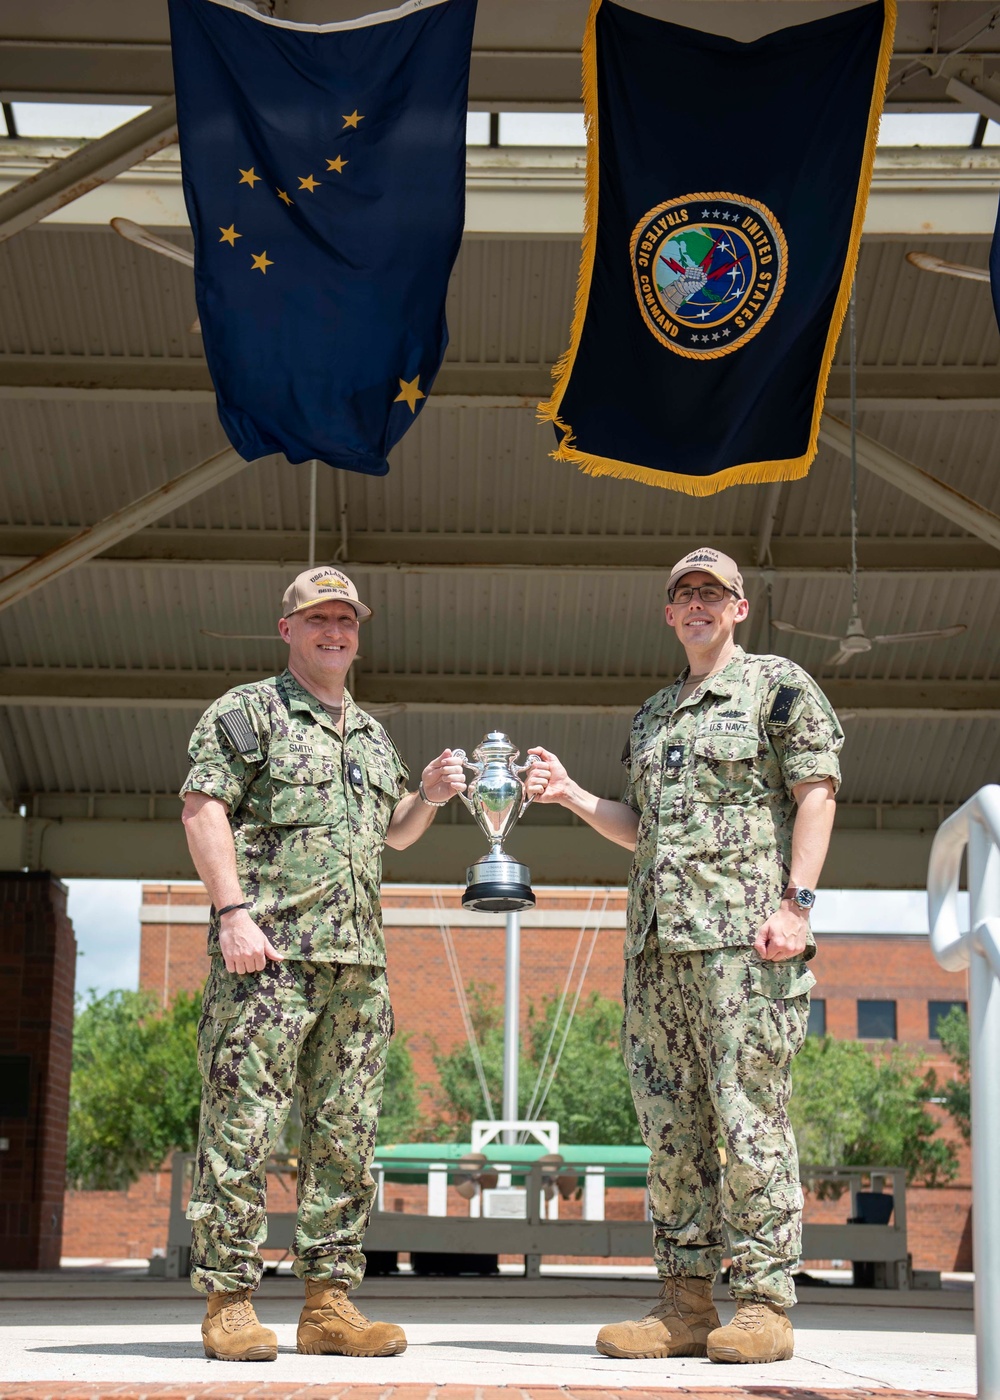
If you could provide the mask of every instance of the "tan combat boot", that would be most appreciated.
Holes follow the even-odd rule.
[[[764,1363],[792,1359],[794,1350],[793,1328],[783,1308],[771,1303],[753,1300],[739,1300],[733,1322],[712,1332],[708,1339],[707,1355],[713,1362],[728,1363]]]
[[[396,1355],[406,1350],[406,1335],[399,1326],[383,1322],[371,1322],[363,1316],[349,1299],[346,1283],[340,1280],[306,1280],[306,1301],[299,1320],[297,1335],[297,1349],[299,1353],[381,1357]]]
[[[277,1339],[275,1333],[258,1322],[251,1299],[253,1290],[245,1289],[239,1291],[214,1293],[207,1296],[207,1311],[202,1323],[202,1333],[205,1355],[210,1359],[229,1361],[274,1361],[277,1357]]]
[[[607,1356],[619,1358],[643,1358],[705,1356],[708,1335],[721,1324],[712,1300],[713,1280],[706,1278],[680,1277],[664,1279],[661,1290],[661,1300],[642,1319],[604,1326],[599,1333],[596,1344],[598,1351]]]

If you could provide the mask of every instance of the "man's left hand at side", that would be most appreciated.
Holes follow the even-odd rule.
[[[444,803],[451,799],[455,794],[464,792],[466,788],[465,773],[461,761],[453,753],[452,749],[446,749],[423,769],[421,779],[425,795],[432,802]]]
[[[778,909],[766,920],[759,930],[753,946],[761,959],[768,961],[784,961],[800,956],[806,949],[809,926],[808,915],[783,901]]]

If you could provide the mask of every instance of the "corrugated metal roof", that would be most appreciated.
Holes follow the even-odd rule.
[[[188,360],[203,358],[202,338],[188,330],[195,314],[192,274],[177,263],[134,246],[109,231],[42,228],[0,245],[0,296],[5,312],[0,328],[0,354],[131,356]],[[904,261],[907,250],[926,249],[948,260],[985,266],[986,243],[979,241],[866,240],[861,253],[858,283],[859,362],[864,366],[996,366],[1000,349],[988,291],[980,285],[925,274]],[[460,252],[448,297],[449,363],[547,365],[559,358],[568,342],[579,255],[576,240],[468,240]],[[190,249],[190,235],[178,231],[171,239]],[[846,343],[841,344],[837,361],[846,364]]]
[[[19,755],[21,793],[176,793],[187,769],[186,746],[200,710],[103,709],[97,706],[39,710],[11,709],[8,713],[10,739]],[[840,801],[855,804],[954,804],[963,801],[985,781],[1000,777],[1000,725],[984,719],[913,719],[890,721],[855,719],[847,721]],[[565,757],[579,781],[590,790],[614,799],[620,797],[624,779],[619,757],[628,732],[627,716],[562,714],[545,711],[516,713],[485,708],[456,715],[398,712],[383,719],[412,774],[446,747],[464,746],[469,752],[489,729],[501,726],[524,752],[536,742]]]
[[[662,619],[662,578],[650,573],[542,570],[373,573],[361,565],[352,568],[359,590],[377,614],[362,632],[362,674],[372,676],[672,677],[684,664],[680,646]],[[8,611],[0,639],[0,665],[216,671],[247,670],[267,674],[284,661],[283,643],[210,638],[203,631],[265,634],[275,629],[283,577],[275,570],[217,568],[121,567],[95,563],[72,574],[72,587],[58,583],[37,591]],[[824,661],[836,648],[830,643],[774,632],[770,646],[822,677],[941,679],[988,679],[1000,676],[1000,638],[995,627],[995,589],[991,582],[965,576],[886,576],[863,581],[860,607],[870,635],[965,623],[969,631],[948,640],[878,646],[846,667],[834,669]],[[849,578],[831,574],[807,579],[778,577],[774,583],[773,616],[810,630],[842,634],[850,612]],[[748,588],[752,613],[742,635],[749,650],[768,649],[763,583],[755,579]]]

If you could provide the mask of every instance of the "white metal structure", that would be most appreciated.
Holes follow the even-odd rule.
[[[943,823],[933,841],[928,879],[931,948],[940,964],[949,971],[969,970],[969,1010],[973,1188],[973,1247],[975,1274],[975,1306],[979,1400],[1000,1400],[1000,1156],[1000,891],[1000,785],[985,786]],[[962,860],[967,851],[970,916],[968,932],[960,930],[957,895]]]

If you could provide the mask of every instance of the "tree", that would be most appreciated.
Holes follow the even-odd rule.
[[[621,1004],[594,993],[569,1022],[565,1007],[560,1017],[558,999],[546,999],[539,1016],[531,1009],[519,1056],[519,1103],[524,1112],[531,1102],[550,1037],[552,1044],[542,1083],[543,1093],[562,1045],[556,1072],[540,1110],[536,1099],[534,1116],[559,1120],[563,1140],[572,1144],[639,1144],[641,1140],[619,1043]],[[438,1115],[434,1130],[438,1137],[461,1141],[469,1139],[472,1120],[488,1117],[470,1046],[464,1042],[447,1054],[434,1055],[440,1081],[436,1104]],[[494,1116],[501,1117],[503,1072],[503,1013],[492,988],[471,986],[468,991],[471,1016]]]
[[[923,1056],[900,1047],[871,1051],[857,1042],[836,1040],[828,1036],[808,1038],[793,1068],[794,1091],[789,1108],[801,1159],[806,1165],[827,1166],[881,1165],[906,1167],[908,1180],[934,1186],[952,1179],[957,1171],[957,1154],[953,1145],[938,1135],[938,1125],[926,1106],[938,1091],[934,1071],[922,1072]]]
[[[390,1042],[387,1057],[383,1098],[378,1128],[377,1141],[380,1145],[418,1140],[423,1134],[424,1127],[419,1110],[418,1087],[408,1046],[409,1034],[397,1032]]]
[[[967,1013],[960,1006],[954,1006],[947,1015],[938,1021],[938,1032],[942,1046],[957,1068],[957,1075],[941,1087],[940,1094],[944,1104],[966,1142],[971,1141],[971,1108],[969,1022]]]
[[[160,1015],[154,997],[150,993],[113,991],[78,1008],[75,1020],[67,1162],[68,1181],[79,1189],[124,1189],[144,1172],[156,1169],[172,1150],[192,1151],[196,1142],[200,1097],[200,1082],[196,1055],[197,1027],[201,1012],[201,994],[179,993]]]
[[[541,1114],[560,1122],[562,1139],[571,1144],[641,1145],[642,1141],[620,1044],[621,1004],[594,992],[586,1003],[579,1006],[567,1033],[565,1013],[557,1026],[544,1085],[552,1071],[552,1059],[565,1036],[565,1045]],[[544,1004],[541,1017],[528,1020],[529,1063],[534,1081],[555,1021],[559,1003],[551,999]]]
[[[67,1164],[67,1181],[78,1189],[124,1189],[145,1172],[157,1169],[173,1151],[194,1152],[197,1140],[201,1085],[197,1061],[197,1028],[201,1013],[202,993],[179,993],[162,1013],[151,993],[113,991],[78,1008],[75,1020]],[[389,1046],[379,1142],[406,1140],[420,1131],[417,1088],[406,1036],[396,1036]],[[292,1113],[279,1147],[294,1156],[301,1130],[297,1113]]]

